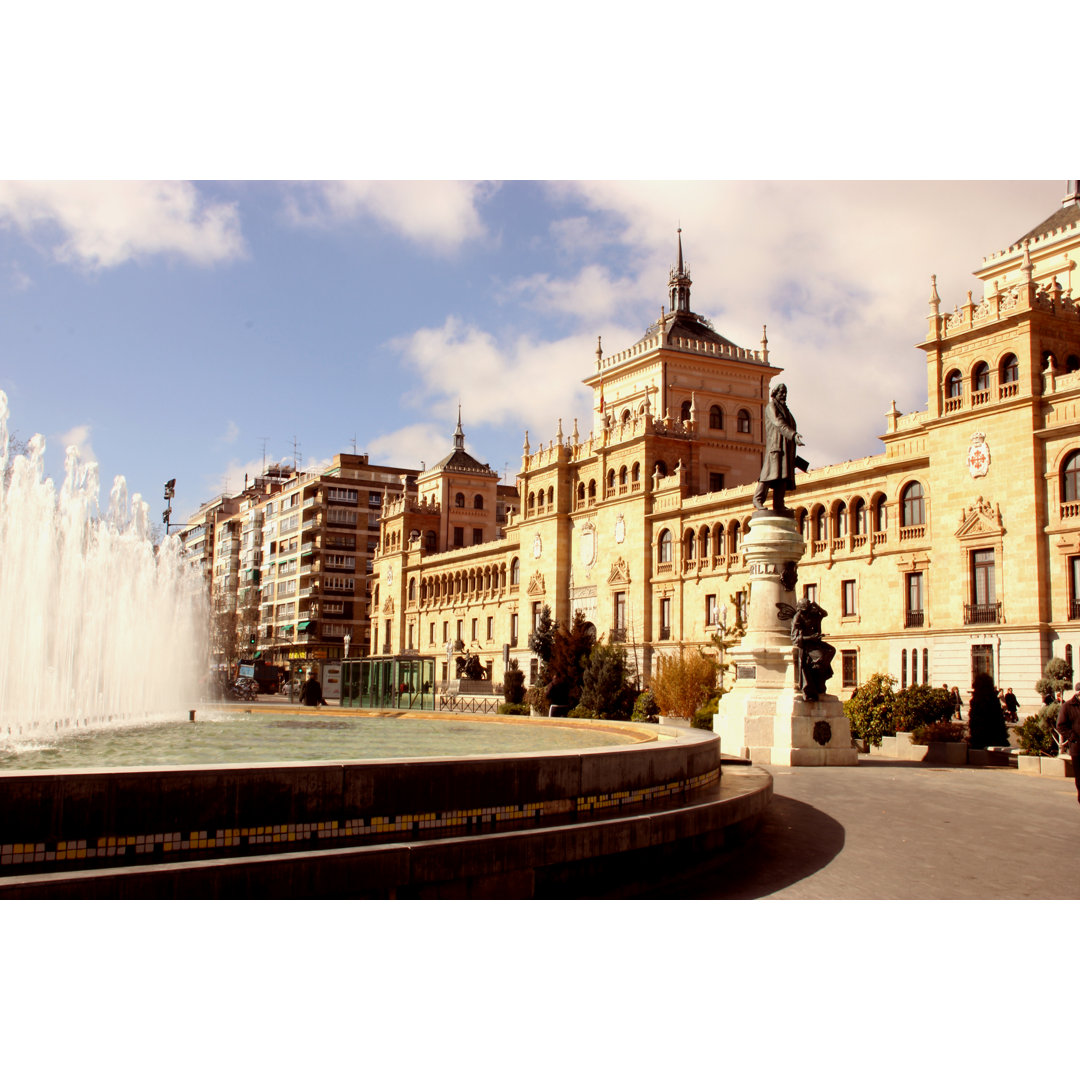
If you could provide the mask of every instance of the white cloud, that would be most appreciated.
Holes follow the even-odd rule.
[[[229,420],[226,427],[226,431],[218,438],[218,442],[226,444],[230,444],[235,443],[239,435],[240,430],[235,421]]]
[[[70,448],[75,448],[78,452],[80,460],[84,465],[97,462],[97,457],[90,441],[91,429],[89,425],[78,425],[57,436],[57,441],[65,452]]]
[[[515,280],[504,291],[504,296],[520,297],[540,310],[573,315],[586,322],[608,319],[629,306],[644,310],[645,297],[642,293],[640,280],[625,277],[614,279],[607,267],[592,264],[585,266],[573,279],[555,278],[545,272]]]
[[[74,182],[1,181],[0,186],[0,226],[14,229],[36,242],[46,244],[57,261],[92,267],[111,267],[132,260],[161,255],[176,255],[202,265],[240,257],[245,253],[235,204],[207,202],[189,181]]]
[[[418,423],[378,436],[368,442],[367,452],[372,463],[409,468],[429,467],[449,453],[452,445],[449,431],[442,426],[431,423]]]
[[[414,242],[429,244],[442,253],[452,251],[468,241],[481,238],[486,234],[477,206],[495,190],[491,183],[456,181],[332,181],[298,186],[287,192],[286,212],[295,224],[326,226],[363,215],[369,215]]]

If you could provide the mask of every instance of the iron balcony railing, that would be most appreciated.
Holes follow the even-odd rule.
[[[1001,602],[986,604],[964,604],[964,624],[969,625],[977,625],[996,624],[1001,622]]]
[[[905,614],[905,628],[920,628],[924,626],[924,610],[908,610]]]
[[[626,642],[627,631],[625,627],[615,627],[610,629],[609,640],[612,643]]]

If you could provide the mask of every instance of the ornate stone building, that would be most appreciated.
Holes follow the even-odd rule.
[[[1051,654],[1072,659],[1080,640],[1080,307],[1072,297],[1080,242],[1080,206],[1073,181],[1060,209],[1010,246],[986,258],[977,273],[985,292],[945,312],[932,279],[925,341],[928,408],[910,415],[888,410],[881,454],[800,474],[798,490],[788,499],[808,543],[796,588],[829,610],[825,632],[839,652],[832,692],[847,694],[872,671],[890,672],[900,681],[970,686],[973,673],[984,669],[1031,707],[1038,702],[1032,687]],[[678,261],[669,278],[669,305],[635,345],[608,357],[598,348],[594,368],[584,380],[595,396],[590,434],[565,433],[560,419],[554,439],[533,447],[527,433],[515,496],[498,488],[496,474],[467,455],[459,421],[453,453],[385,507],[375,568],[373,652],[447,656],[447,645],[477,653],[500,681],[504,644],[529,672],[528,631],[545,603],[561,622],[580,609],[606,639],[625,642],[647,683],[657,655],[682,643],[704,645],[744,600],[748,574],[739,549],[762,456],[763,411],[774,375],[765,336],[758,350],[734,345],[692,310],[680,239]],[[490,530],[492,505],[515,506],[499,536]]]

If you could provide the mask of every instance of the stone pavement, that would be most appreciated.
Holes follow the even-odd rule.
[[[857,766],[846,768],[768,767],[774,778],[774,796],[755,837],[718,863],[682,875],[637,896],[658,899],[1062,899],[1080,899],[1080,806],[1073,780],[1021,775],[1014,768],[951,768],[861,756]]]

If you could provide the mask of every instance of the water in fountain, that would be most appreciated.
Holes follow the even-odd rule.
[[[43,470],[45,440],[38,434],[29,439],[26,453],[9,458],[7,397],[0,391],[0,634],[0,743],[10,746],[41,744],[70,729],[144,723],[149,719],[185,719],[196,698],[199,678],[206,672],[205,603],[197,576],[185,571],[177,537],[166,538],[157,551],[149,538],[147,505],[137,493],[128,500],[125,479],[116,477],[104,516],[98,513],[99,482],[96,463],[83,464],[76,447],[67,448],[65,479],[58,494]]]

